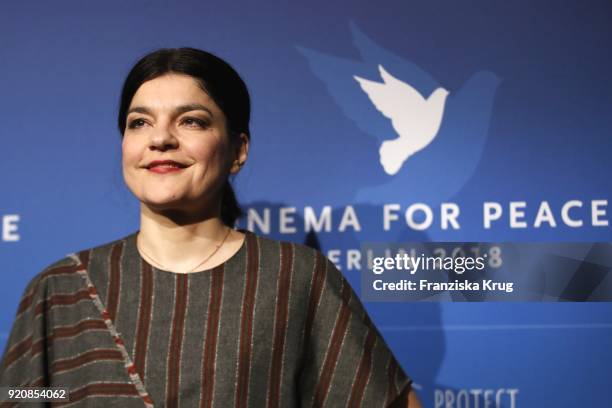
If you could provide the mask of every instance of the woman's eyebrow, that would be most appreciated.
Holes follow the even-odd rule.
[[[151,114],[151,112],[148,108],[139,106],[136,106],[131,108],[127,111],[126,116],[134,112],[145,114]]]
[[[212,117],[214,117],[213,113],[205,106],[201,104],[197,103],[191,103],[193,104],[188,104],[179,106],[175,108],[175,112],[178,114],[196,110],[201,110],[206,112]]]
[[[181,105],[175,108],[174,111],[176,114],[180,114],[191,111],[197,110],[201,110],[206,112],[212,117],[214,117],[213,113],[205,106],[201,104],[197,103],[193,103],[191,104]],[[151,110],[145,107],[141,106],[136,106],[128,109],[127,115],[134,112],[145,114],[152,115]]]

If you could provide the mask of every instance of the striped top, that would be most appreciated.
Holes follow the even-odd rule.
[[[345,407],[406,406],[411,383],[371,322],[361,303],[339,270],[319,252],[303,245],[272,240],[246,232],[245,243],[229,260],[211,270],[182,274],[160,270],[146,263],[136,248],[136,232],[118,240],[73,254],[49,266],[30,281],[23,294],[2,360],[0,386],[62,386],[70,389],[70,402],[64,406],[78,407],[88,405],[132,407]]]

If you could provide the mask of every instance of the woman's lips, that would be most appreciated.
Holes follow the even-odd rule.
[[[182,170],[185,168],[169,165],[157,165],[148,169],[149,171],[157,173],[162,174],[173,172],[177,172]]]

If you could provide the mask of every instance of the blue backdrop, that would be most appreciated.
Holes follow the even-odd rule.
[[[249,85],[253,102],[251,156],[235,183],[240,200],[251,215],[240,224],[266,236],[318,245],[342,270],[358,292],[362,262],[356,254],[362,242],[441,241],[612,241],[608,203],[611,197],[612,59],[610,52],[612,5],[603,1],[508,2],[468,1],[211,2],[150,0],[123,2],[4,2],[0,7],[0,131],[3,152],[0,162],[0,255],[4,276],[0,290],[0,336],[4,344],[26,282],[47,265],[71,252],[114,240],[138,229],[138,203],[125,187],[121,174],[120,139],[115,123],[120,87],[130,67],[140,56],[159,47],[193,46],[214,52],[233,64]],[[412,379],[426,406],[464,407],[489,406],[606,406],[610,404],[612,353],[612,305],[608,303],[376,303],[365,303],[372,317]],[[439,128],[423,148],[410,156],[395,173],[386,172],[378,152],[382,143],[411,133],[395,123],[385,104],[406,109],[406,117],[424,126],[439,120]],[[380,97],[367,93],[355,77],[382,84],[380,65],[394,79]],[[427,112],[419,95],[426,98],[440,87],[449,92],[443,103]],[[441,208],[458,209],[457,225],[442,225]],[[486,224],[485,206],[502,211]]]

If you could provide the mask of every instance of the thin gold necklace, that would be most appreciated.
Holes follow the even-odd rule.
[[[218,251],[225,242],[230,233],[232,229],[227,226],[227,231],[222,241],[217,245],[213,252],[206,257],[206,258],[191,269],[185,272],[178,272],[181,273],[188,273],[192,272],[207,261],[218,252]],[[164,270],[168,270],[164,265],[148,254],[144,251],[140,245],[137,239],[137,246],[140,251],[148,258]]]

